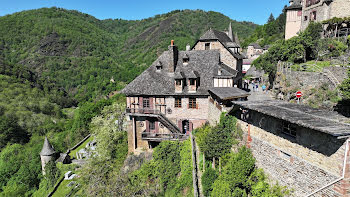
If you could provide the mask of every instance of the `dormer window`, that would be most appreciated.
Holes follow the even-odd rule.
[[[183,80],[181,79],[175,79],[175,92],[177,93],[181,93],[183,89],[183,85],[181,84],[183,84]]]
[[[205,50],[210,50],[210,43],[205,43]]]
[[[181,86],[182,84],[182,82],[181,84],[182,80],[178,79],[175,80],[177,86]]]
[[[162,67],[162,63],[159,61],[156,65],[156,71],[161,71],[163,66]]]
[[[192,85],[196,85],[196,79],[191,79],[189,80],[190,82],[191,87]]]
[[[187,54],[185,54],[183,58],[183,65],[188,65],[189,61],[189,58]]]

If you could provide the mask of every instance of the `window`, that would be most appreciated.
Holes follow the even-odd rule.
[[[188,104],[189,108],[194,109],[198,108],[197,107],[196,100],[196,98],[189,98],[189,106]]]
[[[176,81],[176,85],[180,86],[181,84],[181,80],[177,79],[174,81]]]
[[[304,16],[304,21],[307,21],[308,20],[308,16]]]
[[[205,43],[205,50],[210,50],[210,43]]]
[[[313,11],[312,14],[312,18],[311,16],[312,20],[316,20],[316,11]]]
[[[190,85],[195,85],[195,83],[196,79],[190,79]]]
[[[151,130],[155,130],[155,122],[153,121],[149,121],[149,129]]]
[[[150,108],[150,102],[149,98],[143,98],[143,108]]]
[[[175,108],[181,108],[182,106],[182,102],[181,98],[175,98]]]
[[[283,124],[282,133],[294,138],[296,138],[296,127],[291,124],[292,123],[283,122]]]
[[[302,11],[298,11],[297,16],[302,16]]]

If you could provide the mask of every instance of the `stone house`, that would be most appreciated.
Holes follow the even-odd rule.
[[[306,106],[279,101],[273,100],[269,101],[233,101],[234,106],[230,113],[238,118],[238,123],[245,133],[247,141],[247,146],[250,147],[257,162],[258,167],[263,169],[269,176],[273,180],[277,180],[281,185],[285,185],[294,190],[294,196],[331,196],[333,197],[350,195],[350,171],[349,148],[350,124],[346,123],[348,119],[334,112],[314,109]]]
[[[235,78],[235,84],[237,84],[240,88],[242,83],[241,77],[242,79],[242,70],[243,60],[244,56],[241,55],[241,49],[238,43],[238,37],[233,35],[231,26],[231,22],[228,29],[227,33],[211,29],[209,30],[203,35],[197,41],[192,48],[192,50],[220,50],[220,59],[222,63],[239,72]]]
[[[166,51],[146,70],[125,87],[121,92],[127,96],[128,138],[129,152],[133,152],[137,149],[148,149],[157,145],[160,141],[167,140],[182,140],[187,139],[188,135],[192,130],[201,126],[206,123],[215,124],[219,119],[221,113],[229,110],[232,106],[231,101],[236,100],[246,99],[249,94],[242,90],[235,87],[240,79],[241,75],[241,66],[242,60],[238,51],[234,52],[238,47],[231,41],[230,43],[227,34],[214,30],[210,30],[201,37],[192,50],[179,51],[172,41],[168,51]]]
[[[285,9],[287,14],[286,22],[285,39],[288,39],[297,35],[298,32],[305,30],[311,21],[318,22],[324,21],[335,17],[339,18],[350,17],[350,0],[289,0],[290,6]]]

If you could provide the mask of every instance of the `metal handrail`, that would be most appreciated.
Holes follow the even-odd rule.
[[[166,134],[162,133],[156,133],[146,132],[142,132],[141,134],[141,138],[154,139],[172,140],[180,140],[188,137],[189,136],[185,134],[175,133],[170,133]]]
[[[147,108],[127,108],[126,111],[126,113],[133,113],[148,114],[161,114],[160,110],[153,109]]]

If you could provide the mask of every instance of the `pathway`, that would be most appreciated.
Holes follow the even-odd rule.
[[[270,95],[269,93],[265,92],[262,91],[261,87],[259,87],[259,91],[254,91],[256,92],[250,91],[250,94],[252,95],[248,96],[248,100],[251,101],[256,101],[271,100],[273,99]]]

